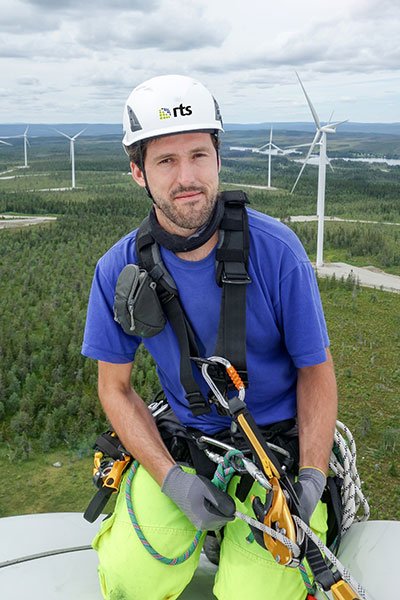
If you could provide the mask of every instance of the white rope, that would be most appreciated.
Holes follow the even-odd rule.
[[[331,454],[329,466],[333,473],[343,480],[343,484],[341,492],[342,496],[343,517],[341,531],[342,537],[349,529],[354,521],[364,521],[369,518],[370,512],[368,503],[361,489],[361,482],[356,465],[356,459],[357,455],[355,441],[349,429],[341,422],[337,420],[334,441],[334,450]]]
[[[349,584],[355,592],[356,591],[362,600],[374,600],[349,572],[349,571],[337,558],[323,543],[317,535],[297,516],[293,515],[293,519],[296,523],[304,532],[318,547],[333,566],[340,574],[343,580]]]

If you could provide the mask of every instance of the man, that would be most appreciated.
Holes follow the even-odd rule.
[[[169,321],[158,335],[145,339],[125,333],[114,319],[113,304],[117,279],[126,264],[137,264],[136,229],[117,243],[98,262],[92,287],[82,353],[99,361],[99,397],[110,422],[127,450],[141,463],[131,489],[138,520],[150,544],[164,556],[176,556],[186,550],[196,529],[215,530],[225,527],[214,593],[219,600],[259,599],[302,600],[307,595],[298,570],[277,565],[267,550],[256,543],[247,543],[248,526],[234,517],[228,495],[217,491],[190,468],[181,468],[164,444],[148,408],[131,386],[131,374],[135,352],[142,341],[154,358],[162,387],[174,412],[181,424],[212,435],[229,428],[230,420],[216,411],[193,413],[182,382],[180,345]],[[300,449],[298,491],[304,516],[322,536],[326,530],[326,512],[319,500],[324,489],[337,412],[336,386],[327,333],[314,273],[302,246],[291,230],[269,217],[248,209],[250,247],[248,273],[251,281],[246,287],[246,348],[249,385],[245,400],[257,424],[265,427],[297,417]],[[189,77],[164,76],[151,79],[134,89],[127,101],[124,114],[124,145],[131,159],[132,178],[153,198],[153,210],[150,222],[166,268],[177,286],[182,306],[204,357],[215,354],[222,292],[215,279],[215,257],[222,217],[218,187],[220,165],[218,135],[223,129],[218,104],[205,87]],[[177,598],[189,582],[198,562],[200,548],[184,563],[173,567],[157,562],[143,547],[133,530],[122,492],[113,515],[104,522],[94,544],[100,559],[99,573],[104,598],[160,600]],[[250,493],[242,504],[236,499],[237,506],[251,514]],[[194,377],[203,392],[205,388],[197,372]],[[234,496],[237,479],[227,491]]]

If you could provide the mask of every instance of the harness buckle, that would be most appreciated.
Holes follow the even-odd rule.
[[[233,273],[227,274],[224,270],[221,275],[221,281],[223,284],[246,285],[252,282],[251,278],[246,274],[240,273]]]
[[[209,404],[203,397],[199,392],[192,392],[185,395],[185,396],[189,404],[191,410],[194,415],[197,416],[205,414],[209,414],[211,412],[211,408]]]

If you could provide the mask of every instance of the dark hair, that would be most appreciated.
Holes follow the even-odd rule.
[[[130,145],[123,145],[129,158],[129,161],[132,162],[142,170],[143,170],[143,167],[146,155],[147,148],[151,141],[158,138],[149,139],[134,143]],[[220,142],[219,138],[218,133],[210,133],[213,144],[218,157],[219,154],[220,146]]]

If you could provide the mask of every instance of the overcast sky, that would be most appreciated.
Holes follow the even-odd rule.
[[[334,119],[373,122],[400,122],[400,1],[393,0],[197,0],[0,0],[0,123],[101,122],[120,123],[124,101],[133,87],[149,77],[169,73],[189,74],[205,83],[219,101],[225,122],[309,121],[311,117],[294,71],[298,71],[321,119],[326,121],[334,109]]]

